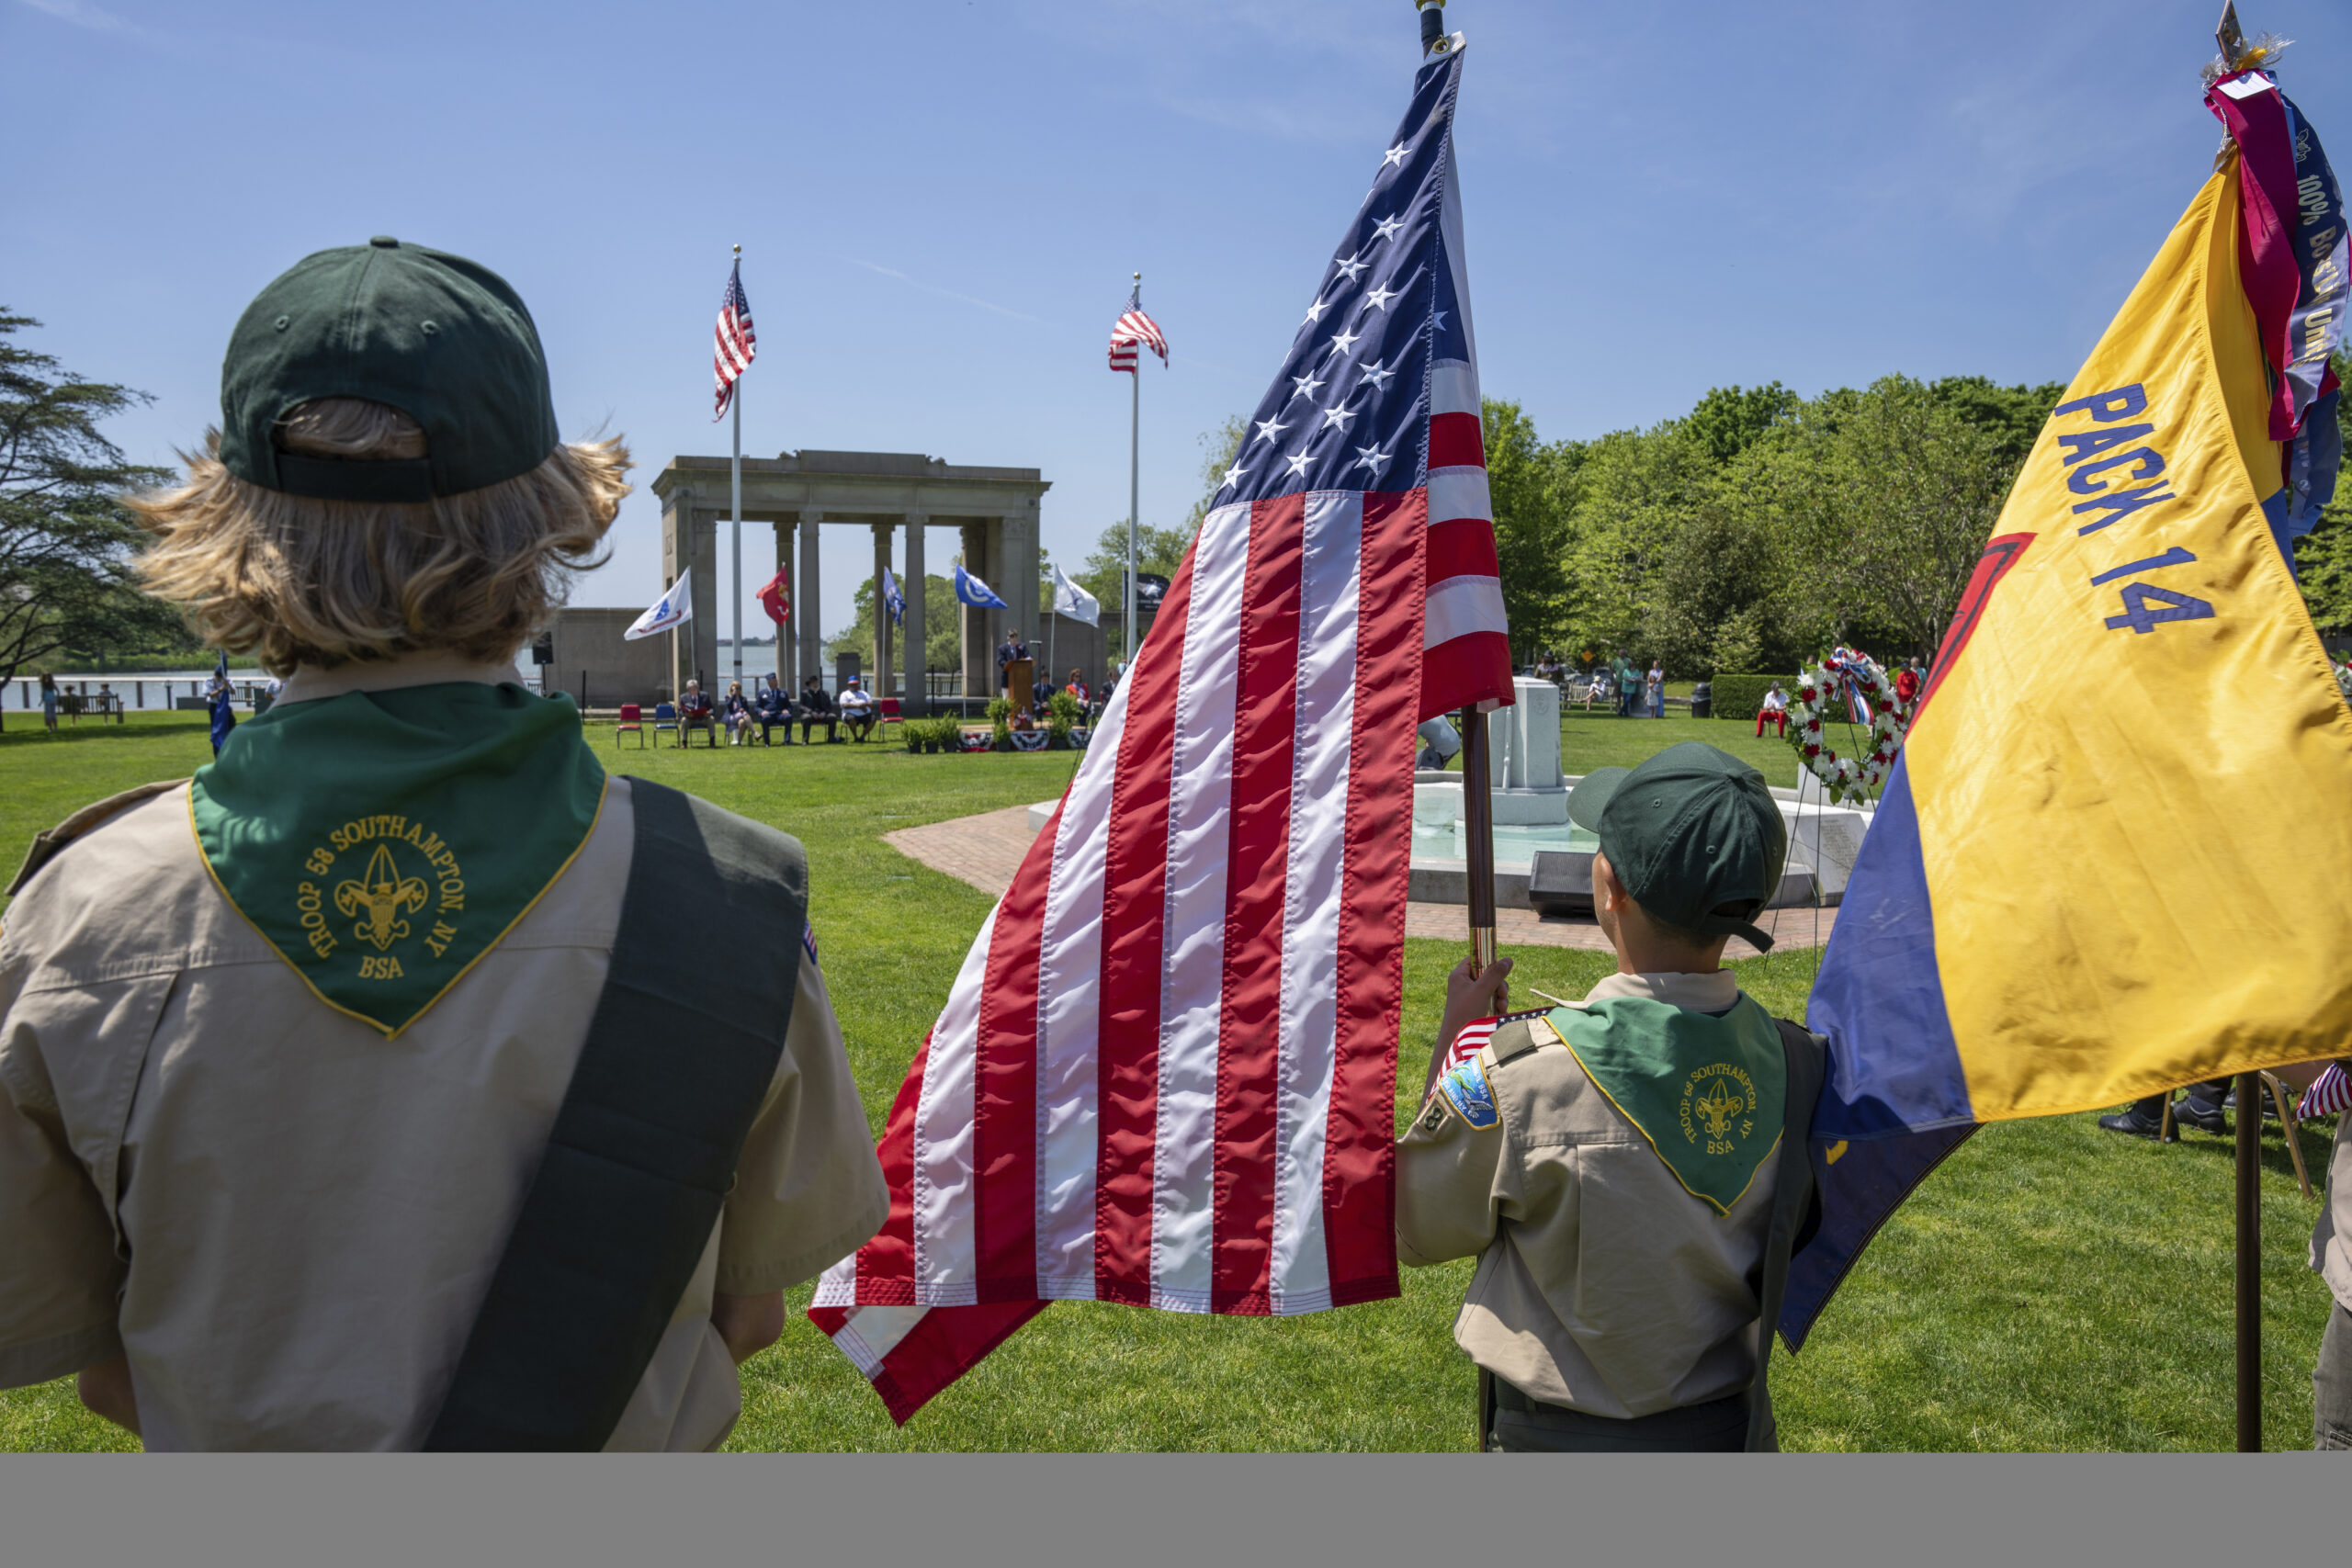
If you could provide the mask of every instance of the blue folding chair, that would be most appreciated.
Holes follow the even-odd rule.
[[[666,731],[673,737],[673,744],[683,744],[682,739],[679,734],[678,712],[672,703],[665,700],[659,703],[655,706],[653,729],[657,747],[662,734]]]

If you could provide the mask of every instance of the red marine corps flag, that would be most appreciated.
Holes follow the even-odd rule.
[[[1063,800],[978,937],[892,1110],[879,1149],[894,1202],[881,1235],[825,1274],[809,1315],[860,1368],[901,1422],[1051,1301],[1094,1301],[1235,1314],[1293,1314],[1396,1295],[1392,1143],[1415,724],[1462,705],[1509,703],[1511,686],[1486,477],[1451,129],[1462,62],[1459,35],[1439,39],[1244,445]]]

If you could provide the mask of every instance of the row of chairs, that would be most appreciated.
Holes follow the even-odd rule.
[[[700,729],[711,734],[715,745],[717,720],[715,713],[707,712],[689,719],[683,718],[673,703],[663,701],[655,705],[650,726],[657,747],[663,733],[672,735],[674,745],[684,747],[691,731]],[[648,724],[640,704],[623,704],[616,728],[616,745],[623,734],[636,734],[641,750],[647,743]],[[899,698],[887,696],[878,700],[876,733],[882,736],[892,723],[904,723]],[[844,722],[838,714],[829,716],[835,722]]]

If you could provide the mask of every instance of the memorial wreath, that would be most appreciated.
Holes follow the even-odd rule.
[[[1881,787],[1894,765],[1918,705],[1904,703],[1883,668],[1866,656],[1839,646],[1818,663],[1804,667],[1791,705],[1787,738],[1807,769],[1823,783],[1833,803],[1864,802]],[[1869,725],[1869,750],[1860,758],[1842,756],[1829,742],[1824,715],[1834,715],[1833,704],[1843,705],[1849,725]]]

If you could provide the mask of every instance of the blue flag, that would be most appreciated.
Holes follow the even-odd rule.
[[[232,707],[232,695],[225,649],[219,653],[209,696],[210,700],[210,738],[212,748],[217,759],[236,721]]]
[[[886,566],[880,577],[883,604],[893,626],[902,625],[906,607],[903,594],[892,572]]]
[[[985,608],[1010,608],[991,588],[981,580],[967,571],[960,563],[955,567],[954,581],[956,597],[960,603],[968,606]]]

